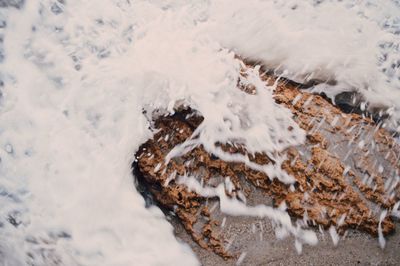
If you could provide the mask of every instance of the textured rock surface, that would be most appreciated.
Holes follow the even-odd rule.
[[[187,190],[186,186],[175,181],[177,177],[189,174],[195,177],[204,184],[215,186],[224,181],[223,177],[229,176],[234,188],[228,195],[242,200],[245,196],[247,205],[264,204],[278,206],[285,201],[289,214],[301,223],[326,229],[334,226],[342,235],[348,229],[355,229],[366,232],[374,236],[378,235],[379,215],[383,209],[390,209],[399,199],[399,188],[398,181],[400,148],[390,134],[368,119],[356,114],[345,114],[320,96],[301,91],[291,84],[280,82],[275,92],[276,102],[290,109],[296,122],[307,132],[307,139],[304,145],[289,148],[284,151],[287,158],[282,165],[283,169],[295,178],[296,182],[293,186],[284,184],[276,179],[271,179],[263,173],[249,168],[243,163],[226,162],[207,152],[199,146],[165,164],[165,158],[172,148],[188,139],[203,120],[200,114],[190,109],[179,110],[174,116],[158,117],[154,122],[154,128],[158,130],[154,137],[141,146],[134,166],[141,185],[149,192],[162,207],[172,211],[195,242],[203,248],[210,250],[224,258],[239,257],[245,249],[254,244],[251,236],[263,223],[254,218],[234,218],[230,227],[226,225],[227,218],[219,209],[218,198],[206,198]],[[237,145],[220,145],[225,152],[246,154],[252,162],[262,165],[276,163],[265,154],[247,154],[245,148]],[[395,224],[388,214],[381,224],[383,234],[387,235],[395,230]],[[254,88],[250,85],[238,87],[248,93],[255,94]],[[241,235],[241,241],[233,241],[236,235]],[[272,78],[264,77],[265,82],[273,82]]]

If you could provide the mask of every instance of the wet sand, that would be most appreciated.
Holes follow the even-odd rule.
[[[386,238],[386,247],[382,250],[379,245],[378,239],[368,234],[353,230],[349,231],[345,237],[342,236],[337,246],[334,245],[328,231],[323,234],[316,230],[320,242],[315,246],[310,246],[304,245],[302,253],[298,254],[295,247],[292,236],[282,240],[277,239],[271,224],[269,221],[251,218],[241,217],[227,217],[225,227],[230,228],[231,235],[233,239],[230,250],[234,252],[241,247],[239,251],[246,254],[240,265],[355,265],[400,265],[400,235],[399,233],[400,227],[397,223],[396,229],[397,233]],[[204,249],[197,245],[186,232],[181,224],[175,219],[169,219],[174,226],[177,238],[189,245],[196,255],[202,265],[237,265],[241,252],[234,258],[225,260],[211,251]],[[254,233],[252,224],[254,224],[256,229]]]

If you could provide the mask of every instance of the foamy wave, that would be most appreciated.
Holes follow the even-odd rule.
[[[258,97],[245,95],[236,89],[241,67],[231,50],[272,67],[291,78],[301,81],[312,79],[335,80],[339,89],[358,88],[370,99],[394,106],[396,115],[400,103],[398,84],[398,58],[399,41],[396,15],[398,4],[374,5],[370,2],[351,1],[346,3],[328,2],[318,5],[302,1],[171,1],[73,0],[11,1],[1,1],[0,17],[1,59],[0,135],[0,254],[7,263],[45,265],[55,261],[69,265],[132,265],[177,264],[194,265],[198,263],[189,248],[177,242],[161,211],[156,208],[145,209],[143,200],[134,188],[130,166],[134,153],[142,142],[152,136],[142,110],[166,109],[171,113],[176,102],[182,102],[200,111],[206,119],[199,132],[202,143],[217,152],[214,143],[239,139],[252,151],[271,152],[302,141],[304,137],[297,126],[291,134],[284,129],[294,124],[288,112],[273,103],[270,88],[260,87]]]

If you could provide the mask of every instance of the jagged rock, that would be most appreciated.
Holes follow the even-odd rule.
[[[137,160],[134,166],[139,181],[163,208],[173,211],[194,241],[203,248],[211,250],[224,258],[238,257],[242,248],[240,243],[232,246],[230,229],[224,227],[225,217],[219,209],[218,198],[207,198],[187,189],[185,185],[176,182],[175,177],[190,174],[205,184],[215,186],[224,181],[221,177],[229,176],[234,188],[228,196],[241,199],[244,194],[248,205],[267,204],[278,206],[285,201],[289,213],[293,218],[304,219],[310,226],[320,226],[327,229],[334,225],[341,234],[350,228],[364,231],[374,236],[378,235],[379,216],[383,208],[390,210],[399,199],[399,186],[398,181],[400,148],[389,132],[381,128],[372,121],[357,114],[344,113],[321,96],[302,91],[292,84],[285,82],[279,82],[274,94],[275,101],[289,109],[293,114],[294,119],[308,135],[305,144],[285,149],[286,158],[281,167],[297,180],[293,186],[285,184],[276,179],[271,179],[264,173],[249,168],[243,163],[227,162],[205,151],[202,146],[195,147],[182,156],[173,158],[165,165],[165,157],[177,145],[188,139],[203,120],[201,114],[189,108],[178,110],[174,115],[158,117],[154,122],[154,126],[157,131],[153,138],[142,145],[136,155]],[[248,154],[244,146],[226,144],[218,144],[225,152],[247,154],[250,160],[260,165],[276,163],[264,153]],[[385,236],[394,231],[396,225],[388,214],[381,224],[382,231]],[[248,93],[255,93],[255,88],[250,85],[238,88]],[[261,76],[264,81],[270,83],[276,80],[270,76]]]

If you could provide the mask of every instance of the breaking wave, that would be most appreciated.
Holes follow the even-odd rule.
[[[274,0],[222,1],[157,0],[141,1],[119,0],[30,0],[0,1],[0,253],[5,265],[100,265],[198,264],[189,247],[175,241],[172,228],[157,207],[145,208],[144,201],[134,187],[131,175],[130,163],[140,144],[151,136],[148,122],[141,112],[163,109],[171,113],[177,104],[186,104],[201,112],[205,120],[199,131],[201,142],[210,149],[215,149],[214,143],[240,139],[252,152],[278,150],[303,141],[304,133],[295,124],[288,111],[275,104],[272,98],[273,87],[267,87],[254,75],[252,83],[257,85],[258,98],[235,90],[242,66],[235,54],[259,63],[278,74],[300,82],[318,81],[319,85],[309,88],[332,96],[342,91],[357,90],[370,102],[388,107],[394,121],[400,117],[400,3],[396,1],[313,1]]]

